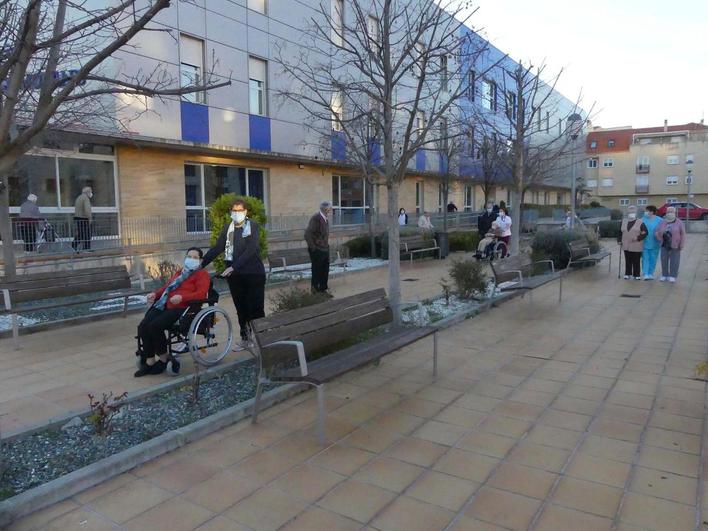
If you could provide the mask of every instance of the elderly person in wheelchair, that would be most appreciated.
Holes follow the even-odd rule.
[[[134,377],[160,374],[165,371],[170,362],[170,372],[174,374],[179,372],[179,362],[172,357],[169,340],[166,334],[180,318],[191,303],[207,299],[211,281],[208,272],[200,268],[201,260],[203,256],[201,249],[193,247],[187,250],[183,265],[169,280],[166,285],[147,296],[147,301],[150,307],[138,327],[138,343],[139,369],[135,372]]]

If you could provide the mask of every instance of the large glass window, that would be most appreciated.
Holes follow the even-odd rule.
[[[209,230],[208,208],[223,194],[231,193],[256,197],[265,202],[264,170],[224,165],[185,164],[184,168],[185,180],[185,199],[187,227],[188,232],[199,232]]]
[[[76,199],[81,193],[84,187],[88,186],[92,187],[93,195],[91,202],[93,207],[108,207],[115,206],[114,163],[110,161],[58,157],[58,164],[60,184],[60,207],[73,207]]]
[[[332,175],[332,188],[334,219],[334,224],[351,224],[364,223],[366,220],[366,215],[371,205],[369,204],[372,194],[372,190],[368,190],[367,182],[362,177]]]
[[[56,172],[56,161],[54,157],[25,156],[21,158],[12,174],[8,177],[9,187],[9,203],[11,207],[19,207],[25,200],[30,193],[35,194],[38,198],[37,204],[41,207],[58,207]]]
[[[249,57],[249,92],[250,114],[259,115],[263,116],[267,115],[266,98],[267,63],[263,60],[253,57]]]
[[[203,84],[204,62],[204,41],[182,34],[180,36],[180,71],[181,87],[191,87],[198,86]],[[205,103],[206,99],[204,91],[185,94],[181,97],[185,100],[198,103]]]
[[[474,187],[471,185],[466,185],[464,188],[464,211],[472,211],[474,208],[475,199],[474,201]]]

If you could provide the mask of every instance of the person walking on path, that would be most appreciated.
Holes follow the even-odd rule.
[[[78,196],[75,202],[74,221],[75,236],[72,246],[75,251],[86,250],[91,250],[91,232],[92,210],[91,199],[93,196],[92,188],[87,186],[82,189],[82,193]]]
[[[496,220],[496,224],[497,223],[501,232],[500,240],[504,242],[506,246],[503,257],[505,257],[508,251],[510,243],[511,237],[512,231],[511,233],[512,220],[508,213],[506,206],[500,206],[499,214]]]
[[[681,220],[676,216],[676,207],[668,207],[664,218],[659,224],[655,232],[656,238],[661,241],[661,260],[662,274],[660,281],[668,281],[672,283],[676,282],[679,270],[680,262],[680,256],[685,244],[686,236],[684,225]]]
[[[408,223],[408,216],[404,208],[400,208],[399,210],[398,221],[399,226],[406,226]]]
[[[493,222],[497,219],[497,214],[493,210],[493,203],[487,202],[485,211],[482,214],[478,216],[477,224],[480,237],[484,237],[488,232],[489,234]]]
[[[648,230],[649,236],[644,239],[642,254],[642,267],[644,280],[653,280],[661,243],[661,238],[657,239],[655,236],[656,231],[662,219],[661,217],[656,215],[657,209],[654,205],[649,205],[645,207],[645,212],[642,221]]]
[[[204,270],[199,268],[202,252],[200,248],[192,247],[187,252],[183,263],[183,267],[176,272],[163,287],[147,295],[147,301],[150,307],[138,327],[138,335],[141,340],[141,350],[135,353],[140,357],[140,367],[134,376],[140,377],[164,372],[170,360],[172,363],[172,373],[176,375],[179,371],[180,365],[176,359],[169,360],[168,343],[165,333],[180,317],[191,301],[207,299],[210,283],[209,274]]]
[[[647,227],[641,220],[637,220],[637,208],[631,205],[628,209],[628,214],[626,219],[622,221],[620,234],[618,240],[624,253],[625,261],[625,279],[634,278],[636,281],[641,279],[640,265],[643,248],[643,241],[649,233]]]
[[[19,230],[21,236],[25,243],[25,252],[34,252],[38,227],[38,223],[41,218],[41,213],[39,208],[36,203],[38,199],[35,194],[30,193],[27,197],[26,201],[21,204],[20,209],[20,215],[18,220]]]
[[[447,212],[449,213],[453,213],[458,211],[458,209],[456,205],[455,205],[453,201],[450,201],[447,206]]]
[[[249,346],[249,329],[251,321],[265,316],[264,307],[264,298],[266,277],[263,263],[260,256],[259,238],[260,228],[256,222],[248,218],[247,204],[242,200],[238,199],[232,203],[231,220],[225,223],[214,246],[206,252],[201,263],[203,268],[207,267],[215,258],[223,253],[226,267],[220,276],[226,278],[238,317],[241,341],[236,350],[243,350]]]
[[[312,216],[305,231],[305,237],[311,261],[311,288],[312,292],[328,292],[328,280],[330,260],[329,235],[329,225],[328,216],[331,211],[332,205],[330,201],[325,200],[320,203],[319,211]]]

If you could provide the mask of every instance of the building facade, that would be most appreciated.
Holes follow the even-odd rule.
[[[666,122],[664,126],[639,129],[627,127],[605,129],[596,127],[587,136],[585,167],[587,191],[586,201],[597,201],[608,208],[625,208],[631,205],[641,207],[652,204],[658,207],[666,203],[689,201],[704,207],[708,206],[708,127],[701,123],[692,123],[670,126]]]
[[[209,229],[207,210],[217,196],[229,192],[254,196],[264,200],[269,218],[310,214],[323,199],[333,200],[336,223],[363,223],[372,206],[385,205],[385,187],[367,191],[367,183],[353,168],[341,163],[333,141],[331,152],[322,152],[322,143],[314,139],[301,110],[277,100],[276,94],[290,83],[277,66],[276,49],[284,45],[297,54],[303,25],[318,17],[319,0],[197,0],[193,2],[174,2],[153,21],[150,28],[169,31],[142,31],[129,46],[113,56],[109,67],[115,74],[162,69],[186,85],[197,83],[210,71],[231,72],[231,85],[178,98],[146,99],[118,98],[112,105],[117,118],[127,125],[127,130],[73,130],[46,138],[22,160],[10,182],[11,213],[18,215],[21,202],[31,192],[39,197],[38,205],[46,215],[71,218],[75,198],[87,184],[94,189],[95,235],[109,237],[125,232],[128,225],[158,219],[184,224],[187,232],[203,232]],[[415,157],[401,191],[401,206],[412,212],[443,210],[438,154],[425,152]],[[450,197],[460,210],[479,210],[485,198],[475,179],[478,175],[472,162],[466,175],[452,183]],[[467,104],[480,105],[503,118],[503,105],[496,106],[505,96],[493,90],[492,79],[474,79]],[[530,194],[541,203],[565,204],[569,196],[566,185],[545,184]],[[483,60],[492,64],[505,55],[492,46]],[[347,0],[331,0],[331,8],[347,16]],[[500,184],[491,199],[510,201],[510,193]],[[563,118],[545,116],[544,122],[547,131]],[[469,159],[479,158],[471,145]],[[570,102],[557,95],[570,108]]]

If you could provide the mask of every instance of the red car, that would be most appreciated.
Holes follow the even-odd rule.
[[[684,220],[686,219],[687,213],[687,205],[688,207],[689,220],[708,220],[708,208],[704,208],[695,203],[689,202],[676,202],[672,203],[666,203],[657,209],[657,215],[665,216],[667,207],[672,206],[676,208],[678,218]]]

